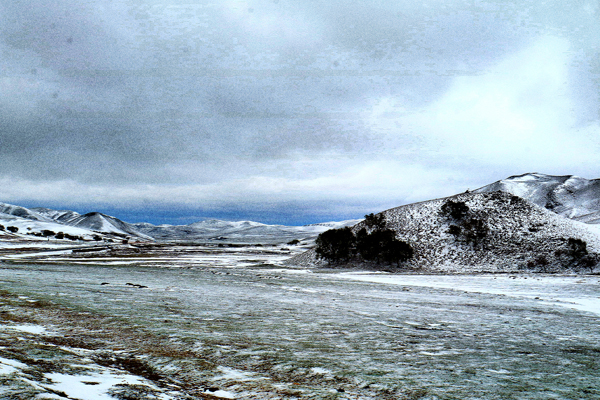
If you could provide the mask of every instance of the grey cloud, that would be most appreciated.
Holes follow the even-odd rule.
[[[433,1],[428,3],[408,1],[363,1],[353,2],[309,1],[187,2],[160,0],[88,1],[63,0],[52,2],[15,0],[0,2],[1,89],[8,95],[0,99],[0,156],[4,161],[0,175],[20,176],[32,180],[72,179],[81,183],[150,184],[212,183],[262,174],[295,177],[304,172],[316,178],[319,163],[331,154],[361,163],[399,156],[408,164],[443,168],[450,175],[463,173],[472,165],[483,168],[477,159],[467,162],[457,149],[448,149],[405,121],[403,115],[418,115],[441,99],[454,86],[456,78],[483,74],[506,57],[523,50],[543,34],[567,38],[576,57],[569,67],[569,92],[578,124],[585,128],[599,120],[598,2],[472,1]],[[273,168],[294,157],[314,159],[310,172]],[[391,109],[375,113],[383,98],[395,102]],[[493,164],[487,169],[501,175],[507,166]],[[384,125],[376,129],[369,123],[371,113]],[[524,171],[506,171],[506,175]]]

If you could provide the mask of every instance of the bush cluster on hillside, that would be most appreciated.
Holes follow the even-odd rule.
[[[459,201],[454,201],[449,199],[440,207],[440,216],[448,221],[450,224],[448,232],[453,235],[456,241],[465,243],[474,247],[483,246],[488,235],[489,231],[486,221],[486,214],[481,212],[475,213],[469,209],[465,202]]]
[[[409,243],[396,239],[394,230],[387,229],[385,220],[382,215],[369,214],[365,216],[364,227],[355,234],[350,228],[331,229],[320,234],[316,241],[316,255],[332,264],[355,260],[361,262],[373,262],[379,264],[398,265],[413,257],[413,250]]]
[[[589,269],[590,273],[600,261],[600,258],[598,254],[590,254],[587,249],[587,243],[581,239],[575,238],[569,238],[566,242],[566,247],[555,250],[555,255],[560,261],[563,266],[569,268],[577,270]]]

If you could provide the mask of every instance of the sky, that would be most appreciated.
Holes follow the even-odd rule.
[[[460,0],[403,1],[269,0],[176,1],[172,0],[0,0],[0,201],[18,205],[105,212],[130,222],[188,223],[207,218],[246,220],[293,225],[354,218],[408,203],[447,196],[527,172],[600,178],[600,1]]]

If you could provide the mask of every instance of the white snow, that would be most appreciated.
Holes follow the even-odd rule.
[[[0,375],[5,375],[10,374],[16,372],[21,369],[25,369],[28,367],[27,365],[15,360],[5,359],[7,358],[0,357]]]
[[[363,272],[347,272],[335,274],[338,278],[402,286],[412,286],[436,288],[475,293],[497,294],[512,297],[538,299],[542,304],[553,305],[585,311],[600,315],[600,298],[581,293],[579,296],[567,297],[560,297],[548,291],[558,285],[575,285],[579,277],[546,276],[542,275],[526,277],[521,276],[517,278],[509,275],[479,275],[457,276],[431,275],[398,275]]]
[[[224,390],[208,391],[208,390],[204,393],[214,396],[229,399],[235,399],[235,394],[232,393]]]
[[[152,389],[159,390],[145,379],[132,375],[106,369],[104,369],[87,375],[71,375],[56,373],[45,374],[45,377],[52,380],[54,384],[46,385],[54,390],[63,392],[71,398],[75,398],[81,400],[114,400],[114,397],[107,393],[112,387],[119,384],[138,385],[145,385]],[[158,393],[159,398],[166,400],[173,397]]]
[[[259,379],[253,375],[255,374],[242,371],[227,367],[221,366],[217,368],[223,375],[218,375],[212,378],[212,380],[224,380],[245,381],[254,380]]]
[[[23,332],[34,334],[45,334],[47,331],[45,327],[38,325],[33,325],[27,324],[25,325],[7,325],[4,327],[11,329]]]

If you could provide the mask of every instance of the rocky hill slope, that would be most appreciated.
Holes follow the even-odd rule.
[[[536,173],[529,173],[521,175],[514,176],[493,183],[473,191],[479,193],[493,192],[499,190],[513,194],[568,218],[588,223],[600,224],[600,179],[590,180],[572,175],[560,176],[555,176]]]
[[[395,231],[398,239],[408,242],[414,248],[414,257],[404,265],[404,269],[428,272],[505,272],[522,271],[555,272],[569,269],[572,243],[586,242],[588,253],[600,253],[600,227],[571,220],[509,193],[497,191],[480,193],[466,193],[446,198],[411,204],[387,210],[380,213],[385,219],[387,227]],[[469,209],[462,222],[444,214],[442,207],[447,200],[465,203]],[[290,260],[289,264],[305,266],[323,265],[322,261],[317,260],[313,249]],[[470,229],[482,233],[475,242],[468,239],[466,232]],[[462,233],[452,233],[452,225],[461,227]],[[355,233],[362,228],[364,223],[360,223],[352,228]]]

